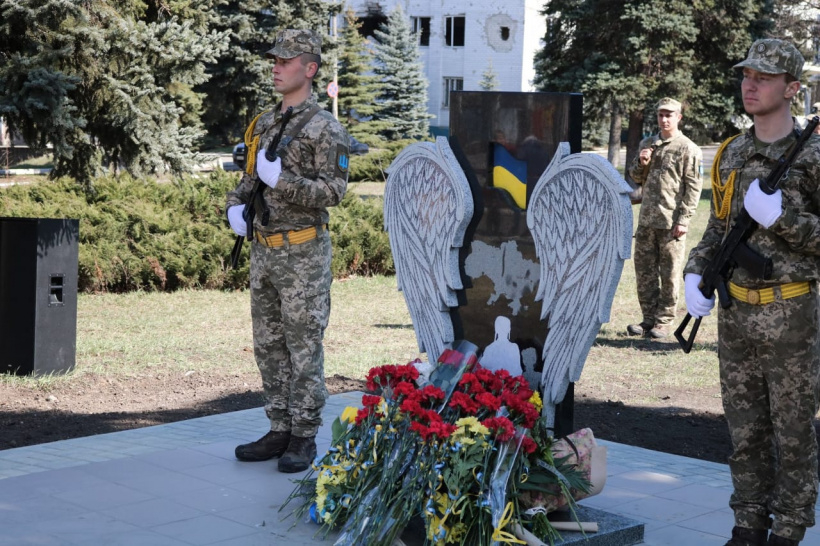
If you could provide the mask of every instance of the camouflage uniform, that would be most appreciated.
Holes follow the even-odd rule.
[[[698,146],[680,132],[665,141],[657,135],[644,139],[638,149],[649,148],[657,144],[648,166],[641,165],[639,156],[635,157],[628,171],[633,180],[643,188],[638,225],[635,235],[634,263],[638,296],[643,317],[641,322],[650,325],[669,325],[674,321],[682,276],[681,272],[684,260],[685,235],[677,239],[672,236],[672,227],[676,224],[688,226],[698,204],[702,187],[702,153]]]
[[[267,412],[273,432],[291,431],[295,436],[314,437],[321,422],[321,412],[327,397],[324,379],[322,342],[330,311],[331,245],[328,231],[322,227],[329,221],[327,207],[339,204],[346,190],[349,136],[328,111],[319,111],[295,136],[290,133],[308,113],[317,100],[312,96],[293,108],[293,115],[277,150],[282,162],[282,172],[274,189],[265,186],[264,199],[270,213],[268,226],[261,225],[261,214],[256,215],[254,229],[263,236],[308,228],[317,229],[317,237],[301,244],[291,244],[286,240],[282,247],[269,247],[254,240],[251,249],[250,288],[255,357],[262,376]],[[266,148],[280,130],[282,119],[281,104],[257,120],[253,135],[261,135],[259,148]],[[227,207],[247,203],[255,177],[245,173],[235,191],[228,192]]]
[[[773,274],[770,280],[755,278],[742,268],[735,269],[731,281],[737,285],[752,289],[776,287],[785,283],[810,281],[810,293],[784,300],[775,288],[775,302],[755,305],[733,298],[731,307],[719,310],[718,321],[720,376],[724,410],[729,426],[734,450],[729,462],[735,489],[730,502],[738,527],[765,529],[770,514],[774,514],[773,533],[800,541],[807,527],[814,525],[814,510],[817,493],[817,451],[813,421],[820,399],[820,330],[818,326],[818,296],[816,280],[820,274],[820,139],[814,136],[799,154],[787,177],[781,181],[783,213],[768,230],[759,225],[748,241],[750,248],[773,260]],[[713,207],[702,241],[691,251],[684,273],[701,274],[743,205],[745,193],[755,178],[763,180],[795,141],[794,133],[769,145],[755,141],[753,128],[728,144],[720,159],[720,179],[724,184],[733,170],[736,174],[728,219],[718,220]]]

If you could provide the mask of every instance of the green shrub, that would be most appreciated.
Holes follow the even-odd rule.
[[[367,154],[351,157],[349,179],[352,182],[370,181],[385,182],[387,176],[385,171],[396,157],[398,153],[410,144],[417,142],[413,140],[399,140],[390,142],[382,141],[379,148],[372,148]]]
[[[235,289],[247,286],[249,277],[249,244],[245,243],[237,269],[228,269],[227,264],[235,239],[227,224],[223,208],[226,194],[237,184],[237,174],[218,171],[205,176],[187,176],[168,182],[135,179],[127,175],[106,177],[95,180],[92,190],[88,192],[71,178],[14,186],[0,191],[0,216],[43,218],[77,218],[80,222],[78,289],[87,292],[146,290],[174,290],[182,288],[216,288]],[[392,261],[382,226],[381,207],[376,203],[363,204],[354,196],[348,196],[342,205],[331,210],[331,230],[334,234],[334,270],[338,275],[380,273],[392,270]],[[342,237],[335,236],[336,229],[347,230]]]
[[[383,200],[379,198],[363,199],[349,191],[338,207],[331,210],[330,228],[333,244],[332,270],[334,277],[357,275],[395,274],[395,270],[389,243],[388,234],[384,231]]]

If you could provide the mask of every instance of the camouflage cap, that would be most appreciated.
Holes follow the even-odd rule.
[[[277,33],[274,47],[265,53],[267,58],[278,57],[285,59],[293,58],[303,53],[307,53],[317,55],[321,55],[322,37],[312,30],[286,29]]]
[[[675,112],[681,112],[682,106],[680,102],[674,99],[667,97],[660,99],[657,105],[657,110],[665,110]]]
[[[771,74],[787,73],[799,80],[803,70],[804,59],[800,52],[791,43],[777,39],[761,39],[754,42],[749,51],[746,60],[734,65],[734,69],[747,67],[762,73]]]

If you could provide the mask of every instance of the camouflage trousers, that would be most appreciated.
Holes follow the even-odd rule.
[[[670,325],[675,319],[684,263],[685,235],[675,240],[671,234],[671,229],[657,229],[638,225],[635,235],[635,247],[633,257],[636,276],[637,294],[643,318],[641,322],[652,325]]]
[[[321,422],[321,413],[327,397],[324,375],[323,338],[330,312],[331,258],[331,245],[328,232],[324,231],[316,239],[297,245],[269,248],[256,242],[252,244],[250,276],[251,304],[255,359],[261,374],[266,403],[265,409],[273,431],[290,431],[295,435],[303,437],[315,436]]]
[[[770,514],[774,516],[773,531],[780,536],[801,540],[807,527],[814,526],[818,481],[818,456],[813,422],[820,399],[820,332],[818,328],[818,295],[815,284],[810,294],[762,305],[753,305],[733,299],[730,309],[720,309],[718,327],[721,390],[725,415],[729,426],[733,448],[729,462],[734,489],[729,503],[734,512],[736,525],[756,529],[765,528]]]

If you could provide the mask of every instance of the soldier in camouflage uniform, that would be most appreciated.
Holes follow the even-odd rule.
[[[278,32],[274,46],[266,55],[274,60],[273,76],[275,88],[283,97],[274,109],[259,116],[246,133],[248,164],[238,186],[227,195],[227,213],[232,229],[240,236],[246,235],[246,224],[242,216],[257,177],[264,185],[263,200],[269,214],[268,224],[264,224],[263,211],[257,209],[251,253],[250,281],[254,352],[262,379],[271,431],[257,441],[236,447],[236,458],[246,461],[256,461],[279,457],[278,467],[281,472],[297,472],[307,469],[316,455],[315,438],[327,396],[323,365],[323,337],[330,313],[331,243],[327,228],[329,218],[327,208],[338,204],[346,192],[349,136],[333,115],[319,108],[311,91],[312,81],[320,65],[321,37],[312,31],[288,29]],[[283,114],[289,106],[294,109],[278,147],[275,162],[265,158],[265,150],[283,125]]]
[[[702,187],[702,154],[700,149],[678,129],[682,116],[680,102],[670,98],[662,98],[657,105],[657,116],[660,132],[641,141],[639,154],[632,162],[629,173],[634,181],[642,187],[642,199],[635,239],[634,263],[638,296],[642,314],[641,323],[628,325],[627,332],[631,335],[661,338],[669,335],[676,313],[688,226],[698,204]]]
[[[790,113],[790,102],[800,88],[803,58],[794,46],[781,40],[767,39],[755,41],[746,60],[735,66],[743,70],[741,89],[745,111],[754,117],[754,127],[726,142],[713,163],[721,178],[713,180],[713,207],[703,239],[691,252],[684,271],[687,309],[694,318],[708,315],[716,302],[700,293],[701,274],[743,206],[759,225],[748,240],[749,247],[774,261],[771,279],[758,278],[741,267],[735,268],[729,287],[731,306],[718,312],[718,350],[723,404],[734,449],[729,461],[734,489],[730,502],[736,520],[728,546],[795,545],[802,539],[806,528],[814,525],[818,461],[813,419],[818,410],[820,367],[820,339],[817,280],[820,275],[820,139],[813,137],[804,146],[775,194],[767,195],[760,188],[759,180],[765,179],[779,160],[787,155],[796,141],[796,124]]]

